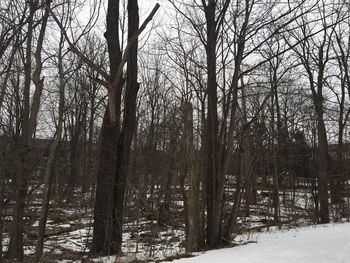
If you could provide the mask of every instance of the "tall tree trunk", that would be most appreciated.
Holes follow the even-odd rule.
[[[188,229],[186,240],[187,240],[186,251],[192,252],[201,250],[204,245],[204,240],[202,232],[202,226],[200,210],[200,180],[198,168],[198,161],[196,160],[193,142],[193,111],[191,102],[186,101],[184,104],[184,124],[186,165],[188,173],[189,179],[189,185],[187,205]]]
[[[49,208],[49,203],[51,194],[51,190],[52,180],[54,173],[55,161],[57,154],[58,149],[62,134],[64,113],[64,99],[65,94],[64,89],[63,63],[62,59],[63,39],[64,39],[62,33],[61,35],[58,56],[59,78],[59,109],[57,129],[52,142],[49,147],[48,152],[48,156],[47,163],[45,171],[44,180],[44,190],[42,196],[42,205],[38,228],[38,237],[36,245],[35,258],[35,262],[40,262],[41,257],[43,252],[44,239],[45,235],[45,230]]]
[[[273,78],[272,76],[271,86],[273,94],[271,97],[271,117],[272,115],[271,124],[271,142],[270,144],[272,148],[273,156],[273,198],[274,216],[274,220],[277,224],[280,220],[280,206],[279,193],[279,189],[278,174],[279,176],[278,161],[277,154],[279,151],[280,144],[279,143],[279,135],[280,127],[279,129],[280,117],[278,100],[277,85],[276,70],[273,70]],[[275,126],[275,105],[276,103],[277,119],[277,137],[276,139]],[[277,144],[275,143],[277,138]]]
[[[136,106],[137,94],[139,89],[137,61],[138,41],[136,40],[131,46],[128,56],[127,73],[126,94],[124,112],[123,125],[118,144],[117,155],[117,159],[115,177],[114,202],[114,213],[113,218],[117,236],[116,237],[116,254],[121,254],[122,236],[123,216],[125,192],[129,165],[129,158],[132,139],[136,128]],[[128,0],[128,39],[131,39],[136,33],[139,27],[139,17],[137,0]]]
[[[207,82],[208,104],[206,140],[207,140],[207,176],[206,180],[207,226],[207,245],[210,247],[215,247],[221,244],[220,235],[221,206],[218,202],[217,198],[218,180],[218,124],[217,101],[217,91],[216,68],[216,42],[217,42],[215,14],[216,8],[216,1],[210,0],[206,7],[207,40],[207,44],[206,46],[208,78]]]
[[[33,19],[36,8],[36,0],[31,0],[29,3],[29,11],[26,48],[25,64],[24,67],[25,72],[24,89],[23,93],[24,97],[23,115],[22,138],[18,146],[19,152],[17,169],[16,174],[16,183],[15,204],[13,212],[13,219],[10,231],[10,241],[6,257],[11,258],[16,258],[23,260],[24,253],[23,248],[24,221],[23,219],[25,211],[25,201],[27,193],[27,183],[28,175],[30,171],[29,166],[29,159],[30,155],[32,131],[30,129],[30,96],[32,56],[32,46],[33,24]]]
[[[319,112],[317,112],[317,117],[318,125],[317,123],[318,135],[318,143],[319,141],[318,148],[318,188],[320,203],[320,223],[329,223],[329,216],[328,193],[328,145],[326,132],[325,125],[323,119],[323,109],[319,109]]]
[[[105,114],[102,131],[100,160],[96,193],[94,221],[94,233],[92,247],[92,252],[100,254],[120,254],[121,250],[124,200],[128,170],[130,149],[131,143],[136,125],[136,100],[139,87],[137,80],[137,33],[139,22],[138,5],[136,0],[128,0],[128,39],[134,38],[133,44],[129,46],[127,61],[127,80],[125,93],[124,112],[123,122],[121,132],[119,129],[120,124],[121,94],[121,86],[118,80],[114,82],[120,85],[117,87],[113,86],[112,98],[108,101],[116,104],[110,108],[114,109],[113,117],[108,109]],[[107,40],[111,65],[110,67],[111,75],[115,77],[121,62],[121,53],[119,43],[118,27],[119,9],[119,1],[110,1],[108,6],[107,21],[107,31],[105,35]]]
[[[91,248],[91,252],[95,254],[107,255],[114,254],[115,250],[111,247],[117,234],[115,227],[113,226],[114,194],[114,190],[115,180],[114,173],[116,165],[117,147],[118,139],[120,132],[120,119],[116,119],[116,123],[112,123],[109,109],[110,105],[108,105],[105,112],[102,125],[99,160],[97,173],[96,192],[94,212],[93,239]],[[119,41],[119,0],[109,0],[108,5],[106,23],[107,21],[107,28],[105,33],[108,49],[110,68],[110,74],[114,80],[119,66],[121,62],[121,51]],[[120,110],[120,102],[121,86],[116,87],[110,87],[115,89],[115,113],[118,117]]]
[[[318,191],[320,203],[320,223],[329,223],[328,185],[328,145],[326,129],[324,121],[324,99],[323,95],[324,75],[326,62],[328,61],[328,52],[325,58],[323,53],[324,43],[319,48],[317,86],[317,92],[315,92],[315,88],[313,88],[313,96],[317,119],[317,126],[318,148]],[[326,38],[326,34],[324,32],[324,42]],[[312,83],[312,87],[314,87]]]
[[[157,4],[140,28],[138,28],[139,22],[138,7],[137,0],[128,0],[128,42],[122,59],[119,41],[119,33],[118,29],[119,17],[119,1],[115,0],[109,0],[107,14],[107,30],[105,34],[108,46],[110,61],[110,74],[113,78],[106,80],[108,83],[108,95],[109,103],[104,118],[102,130],[100,160],[97,180],[94,220],[94,232],[91,252],[99,254],[120,254],[121,250],[124,198],[128,171],[130,150],[131,143],[136,126],[136,102],[139,85],[137,81],[137,58],[138,36],[151,20],[160,6]],[[121,99],[123,83],[122,77],[123,73],[123,67],[127,61],[127,76],[124,101],[123,118],[121,118]],[[122,127],[120,131],[120,120],[123,119]]]

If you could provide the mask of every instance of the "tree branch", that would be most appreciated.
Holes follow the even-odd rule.
[[[136,31],[134,35],[130,38],[129,39],[120,63],[114,80],[114,88],[118,87],[122,78],[123,70],[125,64],[126,64],[130,51],[131,46],[135,43],[135,42],[151,20],[153,19],[153,17],[159,8],[160,7],[159,3],[157,3],[149,15],[138,30]]]
[[[74,44],[69,38],[67,33],[64,27],[57,17],[48,5],[46,2],[46,7],[50,13],[56,23],[60,29],[66,40],[69,46],[69,50],[76,54],[79,58],[80,58],[92,69],[98,73],[102,76],[103,76],[104,80],[101,80],[100,83],[104,85],[109,90],[109,86],[107,81],[110,79],[109,75],[92,61],[83,54]]]

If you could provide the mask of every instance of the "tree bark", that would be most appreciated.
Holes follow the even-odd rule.
[[[106,255],[110,255],[114,253],[110,247],[113,242],[112,238],[116,236],[116,231],[112,224],[113,200],[114,178],[114,174],[116,159],[116,145],[118,129],[110,123],[109,111],[107,107],[103,120],[101,136],[99,162],[97,174],[96,191],[94,214],[93,237],[91,252],[95,254]]]
[[[205,12],[207,29],[207,41],[206,45],[207,63],[207,82],[208,104],[206,140],[207,140],[207,176],[206,180],[207,226],[207,247],[215,247],[221,244],[220,234],[221,206],[217,200],[218,178],[218,123],[217,100],[216,60],[216,45],[217,41],[216,28],[216,19],[215,15],[216,7],[216,3],[214,0],[210,0],[205,8]]]
[[[117,256],[121,253],[122,237],[123,216],[125,192],[129,166],[129,158],[132,139],[136,128],[136,106],[137,94],[139,89],[137,61],[138,41],[136,40],[130,47],[127,63],[127,72],[126,93],[123,123],[122,129],[118,143],[116,170],[115,174],[114,203],[114,215],[113,213],[114,226],[116,229],[116,242],[115,247]],[[139,22],[138,5],[137,0],[128,0],[128,39],[132,39],[137,31],[139,26]]]
[[[189,185],[187,205],[188,229],[186,241],[187,241],[186,247],[186,251],[191,252],[199,251],[203,248],[204,244],[204,240],[202,230],[202,225],[200,209],[200,180],[197,161],[195,155],[195,151],[193,143],[193,115],[192,104],[187,101],[184,104],[184,127],[185,145],[186,165],[189,178]]]
[[[113,244],[117,235],[116,230],[113,225],[114,193],[114,188],[115,182],[114,173],[116,165],[117,147],[118,138],[120,133],[120,119],[117,119],[115,123],[111,123],[110,106],[107,106],[102,124],[100,148],[99,161],[97,174],[96,191],[94,214],[93,239],[91,248],[91,252],[95,254],[106,255],[114,254]],[[107,42],[110,68],[110,76],[116,76],[117,71],[121,61],[121,51],[119,41],[119,0],[109,0],[106,19],[107,25],[105,36]],[[114,102],[115,114],[119,116],[120,110],[120,103],[121,86],[112,86],[111,88],[115,89],[116,96]],[[111,78],[113,83],[114,77]]]

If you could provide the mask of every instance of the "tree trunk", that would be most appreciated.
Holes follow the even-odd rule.
[[[13,212],[13,219],[10,231],[10,241],[8,249],[6,256],[8,258],[17,258],[22,261],[24,255],[23,246],[24,222],[23,218],[24,216],[25,203],[27,192],[27,166],[25,166],[28,161],[28,156],[23,156],[19,162],[18,160],[18,169],[16,172],[16,183],[15,204]]]
[[[118,144],[117,155],[117,159],[115,177],[114,202],[114,215],[113,213],[114,226],[116,229],[116,253],[118,256],[121,252],[122,236],[123,216],[125,192],[128,173],[130,149],[132,140],[136,127],[136,106],[137,94],[139,89],[137,61],[138,42],[137,40],[131,45],[128,57],[127,72],[127,81],[123,125]],[[128,38],[131,39],[135,34],[139,26],[139,22],[138,5],[137,0],[128,0]]]
[[[277,155],[279,151],[280,143],[280,118],[278,98],[277,88],[276,71],[274,70],[271,86],[273,94],[271,97],[271,117],[272,115],[271,124],[271,142],[270,144],[272,148],[273,156],[273,198],[274,216],[274,220],[276,223],[280,222],[280,209],[279,190],[279,186],[278,177],[279,173],[278,164],[278,160]],[[277,137],[276,139],[275,126],[275,105],[276,103],[277,119]],[[275,142],[277,138],[277,145]]]
[[[318,188],[320,203],[320,223],[329,223],[329,218],[328,195],[328,147],[325,126],[323,119],[323,111],[321,110],[317,114],[317,118],[318,122],[317,126],[318,130],[318,143],[319,141],[318,148]]]
[[[231,239],[232,234],[235,228],[239,211],[241,205],[242,193],[242,173],[244,169],[243,165],[243,158],[241,153],[241,167],[239,173],[236,178],[236,189],[234,197],[234,203],[231,210],[226,226],[224,236],[225,241],[228,243]]]
[[[112,123],[109,109],[111,105],[107,105],[102,125],[99,160],[97,173],[96,192],[94,214],[93,237],[91,252],[95,254],[106,255],[115,254],[116,250],[113,248],[117,234],[115,227],[113,226],[114,194],[115,177],[114,174],[116,165],[117,147],[118,139],[120,132],[120,119],[118,118],[115,123]],[[110,74],[114,80],[119,66],[121,62],[121,51],[119,41],[119,0],[108,1],[107,18],[106,17],[107,27],[105,37],[107,42],[110,67]],[[119,117],[120,109],[120,103],[121,85],[117,87],[112,85],[111,89],[114,89],[115,95],[114,107],[116,111],[115,114]]]
[[[110,246],[113,242],[113,239],[117,234],[112,221],[113,203],[114,183],[115,185],[114,175],[116,159],[116,144],[118,132],[118,128],[110,124],[110,120],[108,107],[107,106],[105,113],[102,126],[100,151],[99,160],[99,164],[97,174],[96,194],[95,201],[94,214],[93,237],[91,252],[95,254],[106,255],[110,255],[114,252]]]
[[[5,207],[4,201],[5,197],[4,193],[5,187],[5,181],[3,175],[3,167],[0,167],[0,263],[4,262],[3,261],[3,247],[2,243],[3,239],[3,211]],[[0,159],[2,162],[3,165],[4,161],[4,160],[1,155]]]
[[[51,194],[51,190],[52,180],[54,173],[55,161],[57,154],[58,149],[62,134],[63,125],[64,105],[64,91],[63,66],[62,56],[63,40],[63,35],[61,35],[58,57],[59,76],[60,80],[59,87],[59,107],[58,122],[57,129],[52,142],[49,147],[47,164],[46,166],[44,180],[44,191],[42,195],[42,205],[38,228],[38,239],[36,245],[35,258],[35,262],[40,262],[41,257],[43,252],[44,238],[45,234],[45,230],[49,208],[49,203]]]
[[[111,108],[116,111],[111,116],[109,106],[105,113],[102,131],[100,160],[96,193],[94,220],[94,233],[92,247],[92,253],[108,255],[121,253],[124,199],[128,171],[130,148],[136,125],[136,100],[139,87],[137,80],[137,54],[138,43],[136,35],[136,39],[130,47],[127,59],[127,78],[125,94],[126,93],[123,122],[121,132],[119,133],[121,101],[121,86],[117,79],[118,87],[113,86],[114,100],[109,101],[115,103]],[[121,53],[119,43],[118,22],[119,24],[119,1],[109,1],[107,16],[107,31],[105,35],[107,40],[111,65],[110,67],[111,75],[115,77],[121,62]],[[139,25],[138,5],[136,0],[128,0],[128,36],[129,40],[134,37]]]
[[[335,173],[331,179],[330,180],[331,192],[332,204],[336,204],[340,203],[342,198],[341,197],[340,192],[344,190],[343,183],[344,174],[343,159],[343,141],[344,125],[340,124],[339,126],[338,143],[336,155]]]
[[[24,221],[23,219],[25,211],[25,201],[27,193],[27,179],[30,171],[29,166],[29,161],[31,146],[32,131],[30,129],[30,96],[32,56],[32,46],[33,24],[33,19],[36,8],[35,1],[33,0],[29,2],[29,11],[27,35],[26,52],[24,70],[25,70],[24,91],[23,121],[22,132],[22,137],[21,141],[18,145],[18,149],[19,155],[17,159],[16,183],[15,204],[13,212],[13,219],[10,231],[10,241],[6,257],[11,258],[16,258],[23,260],[24,253],[23,248]]]
[[[217,39],[216,30],[216,24],[215,17],[216,5],[215,1],[210,0],[206,8],[207,40],[207,44],[206,46],[208,78],[207,82],[208,104],[206,140],[207,140],[207,176],[206,180],[207,226],[207,246],[212,248],[220,245],[221,242],[220,235],[221,205],[217,199],[218,181],[218,124],[217,101],[216,61],[216,43]]]
[[[186,158],[186,165],[189,178],[189,185],[187,205],[188,229],[186,241],[187,241],[186,247],[186,251],[191,252],[199,251],[203,248],[204,242],[202,231],[202,226],[200,210],[200,180],[197,162],[195,155],[193,141],[193,121],[192,104],[189,102],[184,102],[184,126]]]

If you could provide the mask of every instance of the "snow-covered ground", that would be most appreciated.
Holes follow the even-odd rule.
[[[330,262],[350,262],[350,223],[343,223],[303,227],[299,227],[313,224],[315,219],[312,195],[305,191],[296,191],[294,196],[292,192],[286,191],[285,196],[281,191],[280,211],[283,230],[277,230],[273,223],[273,212],[270,193],[265,190],[258,190],[257,203],[249,206],[249,217],[246,213],[246,206],[242,204],[234,233],[238,235],[235,239],[235,243],[239,245],[234,248],[209,251],[194,258],[182,259],[177,263],[189,263],[218,261],[214,263],[236,262],[258,263],[272,262],[281,263],[288,262],[299,263],[310,262],[315,263]],[[180,195],[171,209],[172,218],[167,225],[158,226],[158,222],[154,219],[157,214],[141,213],[135,213],[135,206],[129,206],[129,216],[125,219],[122,249],[124,260],[118,262],[129,262],[136,259],[142,262],[157,262],[172,258],[181,257],[185,252],[185,240],[183,206]],[[88,253],[92,238],[93,212],[88,201],[81,206],[70,204],[64,204],[49,215],[46,232],[48,233],[44,246],[44,257],[51,262],[80,263],[91,257]],[[35,251],[36,237],[38,224],[37,217],[27,218],[25,254],[29,259]],[[349,221],[349,208],[330,206],[330,216],[332,221],[343,220]],[[94,262],[110,263],[115,261],[115,257],[108,258],[94,258]],[[4,233],[2,241],[3,248],[5,252],[9,242],[8,233]],[[35,215],[37,207],[33,205],[31,214]],[[230,211],[233,202],[225,209]],[[6,222],[10,222],[11,218],[6,216]],[[292,227],[298,227],[291,230],[285,230]],[[75,207],[80,207],[79,211]]]
[[[248,240],[253,242],[246,245],[223,249],[208,251],[195,257],[181,259],[172,262],[175,263],[210,263],[214,262],[219,263],[270,263],[274,262],[279,263],[350,263],[350,223],[338,223],[334,224],[329,224],[278,231],[272,231],[264,233],[259,233],[248,236],[237,237],[242,240]]]

